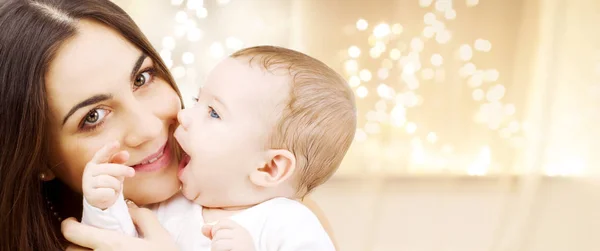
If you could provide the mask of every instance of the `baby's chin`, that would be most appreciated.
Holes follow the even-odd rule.
[[[200,197],[198,192],[193,188],[189,186],[185,186],[187,185],[184,183],[182,183],[181,190],[182,195],[187,199],[197,204],[199,204],[197,201],[199,198]]]
[[[202,193],[192,189],[191,188],[184,185],[182,188],[182,193],[184,197],[195,204],[202,205],[200,206],[212,208],[217,207],[223,207],[224,205],[219,201],[215,201],[214,198],[208,198],[211,196],[202,196],[203,194]]]

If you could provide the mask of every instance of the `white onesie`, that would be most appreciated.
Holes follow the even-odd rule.
[[[230,219],[247,229],[253,240],[256,251],[335,251],[333,243],[315,215],[309,209],[299,202],[285,198],[274,198],[233,215]],[[179,194],[168,200],[150,207],[154,212],[163,226],[174,238],[176,242],[183,251],[210,251],[211,241],[201,233],[201,227],[205,224],[202,214],[202,206],[195,204]],[[83,215],[82,222],[95,227],[119,231],[132,236],[138,236],[130,216],[122,194],[114,205],[104,211],[92,206],[84,199]]]

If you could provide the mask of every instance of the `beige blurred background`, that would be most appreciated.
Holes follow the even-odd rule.
[[[134,18],[168,64],[189,104],[207,73],[218,61],[239,48],[261,44],[279,45],[299,50],[322,60],[345,76],[356,93],[359,115],[356,139],[337,175],[315,192],[314,197],[330,219],[341,251],[405,250],[410,251],[600,251],[600,179],[600,157],[593,152],[600,144],[600,120],[597,115],[600,110],[600,36],[596,27],[600,20],[600,1],[592,0],[203,0],[114,0]]]

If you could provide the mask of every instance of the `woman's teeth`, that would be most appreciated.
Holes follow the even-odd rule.
[[[164,151],[162,152],[157,156],[147,161],[140,163],[143,165],[152,163],[159,159],[159,158],[163,156],[164,152]]]

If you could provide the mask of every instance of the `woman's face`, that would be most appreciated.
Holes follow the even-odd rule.
[[[179,190],[179,182],[177,178],[178,160],[175,150],[177,146],[172,136],[176,125],[176,117],[181,105],[178,95],[167,82],[154,74],[154,62],[118,33],[96,22],[83,20],[79,22],[76,35],[62,44],[50,66],[46,78],[47,95],[50,109],[49,123],[52,133],[51,151],[52,155],[52,172],[75,191],[81,192],[82,173],[86,164],[99,149],[106,144],[118,140],[121,144],[121,149],[129,152],[130,157],[126,164],[136,169],[135,177],[126,179],[124,183],[124,196],[139,204],[149,204],[166,200]]]

